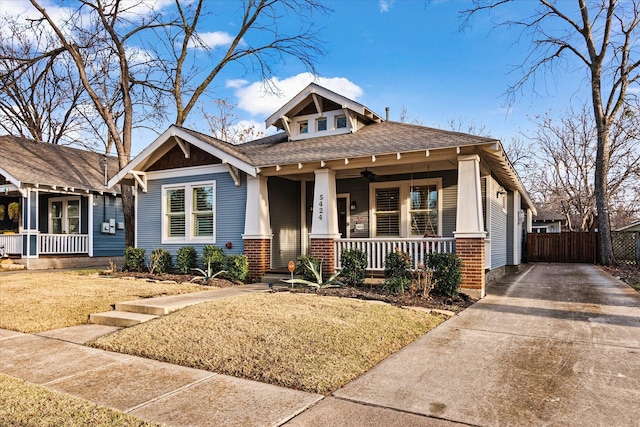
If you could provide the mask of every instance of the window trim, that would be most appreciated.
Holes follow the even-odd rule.
[[[168,244],[199,243],[216,243],[217,204],[216,193],[216,180],[204,181],[183,183],[165,184],[161,186],[161,202],[162,206],[161,213],[161,244]],[[193,206],[193,188],[211,186],[212,188],[212,201],[213,223],[212,236],[195,236],[195,214]],[[185,222],[185,237],[168,237],[167,202],[167,191],[173,189],[179,189],[181,188],[185,190],[185,204],[184,208]]]
[[[82,201],[80,196],[70,196],[66,197],[56,197],[48,199],[48,233],[53,235],[53,217],[52,206],[53,202],[62,202],[62,220],[63,226],[66,230],[61,234],[69,234],[78,235],[82,234]],[[68,201],[78,201],[78,231],[71,234],[68,230],[69,223],[68,222],[69,219],[68,214]]]
[[[437,194],[437,213],[438,227],[437,225],[438,236],[442,236],[442,207],[443,203],[442,196],[442,178],[424,178],[426,179],[408,180],[404,180],[374,183],[369,183],[369,198],[370,202],[369,211],[370,224],[369,233],[372,238],[376,237],[377,224],[375,204],[375,193],[377,189],[399,187],[400,201],[400,236],[394,237],[404,238],[417,237],[410,234],[410,202],[410,186],[435,186]],[[386,238],[391,236],[383,236]]]
[[[335,116],[335,126],[334,124],[335,129],[348,129],[348,122],[346,114],[340,114]],[[338,127],[338,120],[342,118],[346,119],[345,120],[345,126]]]
[[[316,127],[316,132],[325,132],[329,129],[328,126],[328,122],[327,117],[325,117],[324,116],[316,119],[315,123]],[[324,121],[325,125],[325,129],[320,129],[319,125],[321,121]]]

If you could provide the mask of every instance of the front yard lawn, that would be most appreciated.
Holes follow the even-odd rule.
[[[135,417],[110,408],[104,407],[61,393],[2,374],[0,376],[0,425],[4,426],[39,427],[56,427],[60,426],[71,427],[78,426],[149,427],[158,426],[158,424],[144,422]]]
[[[425,312],[403,309],[384,304],[305,294],[270,293],[255,294],[209,302],[189,307],[161,318],[96,339],[88,344],[102,349],[146,357],[172,363],[312,392],[328,394],[365,372],[379,362],[444,321],[443,317]]]
[[[157,296],[196,292],[204,289],[200,286],[187,284],[151,283],[140,280],[129,280],[100,277],[82,272],[60,271],[56,272],[40,272],[4,273],[0,274],[0,328],[27,333],[33,333],[87,323],[90,314],[112,310],[111,305],[117,302]]]

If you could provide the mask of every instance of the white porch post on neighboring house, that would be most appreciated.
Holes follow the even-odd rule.
[[[314,199],[312,215],[312,222],[310,238],[311,244],[311,254],[323,261],[323,274],[325,279],[335,271],[335,250],[334,239],[340,238],[338,223],[335,171],[328,169],[319,169],[314,171],[315,175],[314,188]]]
[[[482,298],[485,293],[485,276],[484,272],[485,264],[484,240],[486,236],[482,207],[482,197],[480,179],[479,155],[458,155],[458,167],[456,231],[453,233],[456,239],[456,253],[463,261],[461,291],[473,298]]]
[[[270,222],[267,178],[262,176],[253,177],[248,175],[247,182],[247,191],[245,221],[245,228],[242,237],[244,241],[244,251],[248,260],[251,280],[255,281],[260,279],[266,271],[271,268],[271,248],[272,234]]]
[[[93,219],[94,211],[94,195],[89,193],[88,198],[88,256],[93,258],[94,234],[94,229],[93,231],[94,223],[94,217]],[[114,204],[116,203],[114,200]]]

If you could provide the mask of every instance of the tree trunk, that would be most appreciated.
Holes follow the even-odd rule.
[[[126,246],[135,246],[135,206],[132,186],[121,184],[121,190],[125,227],[125,242]]]
[[[609,168],[610,147],[609,140],[608,129],[601,129],[602,126],[598,125],[598,142],[596,158],[595,185],[595,190],[596,206],[598,217],[598,228],[600,244],[600,262],[604,265],[610,265],[615,264],[615,260],[613,252],[611,234],[607,180],[607,172]]]

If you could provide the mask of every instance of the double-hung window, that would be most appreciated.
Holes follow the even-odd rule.
[[[373,201],[372,210],[371,232],[374,237],[411,237],[438,236],[442,235],[441,226],[441,201],[440,193],[441,179],[420,179],[419,180],[376,183],[371,184],[370,196]]]
[[[80,234],[81,218],[80,198],[53,198],[49,200],[49,215],[50,219],[49,226],[49,232],[53,234]]]
[[[195,183],[183,185],[166,185],[162,187],[163,195],[163,242],[184,242],[200,240],[215,243],[215,181],[205,183]]]

